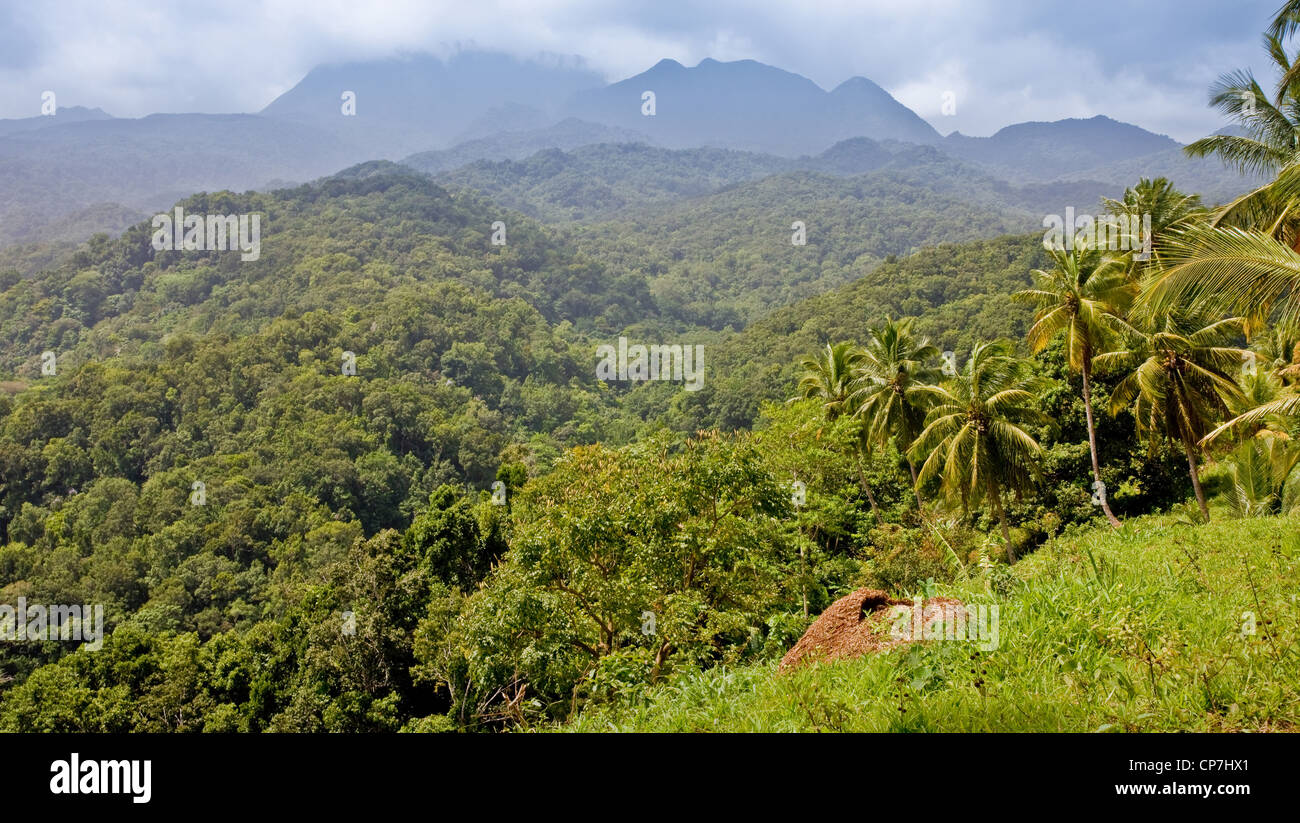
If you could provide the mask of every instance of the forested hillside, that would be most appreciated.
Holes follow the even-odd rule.
[[[1105,117],[1013,125],[987,138],[945,137],[877,85],[857,76],[832,90],[756,61],[661,62],[644,74],[605,86],[580,64],[485,57],[348,62],[319,68],[258,115],[119,120],[80,110],[65,123],[0,123],[0,214],[23,212],[0,263],[0,732],[492,732],[534,730],[1293,730],[1299,721],[1294,587],[1300,573],[1300,202],[1300,74],[1286,45],[1300,27],[1300,0],[1267,35],[1276,86],[1268,95],[1248,72],[1222,76],[1212,100],[1235,125],[1189,145]],[[211,191],[201,181],[353,159],[378,134],[366,161],[303,184]],[[909,608],[913,625],[968,626],[947,607],[993,618],[1002,639],[879,632],[887,608]],[[187,176],[168,169],[159,132],[182,140],[209,117]],[[338,120],[339,87],[358,79],[369,121]],[[653,127],[635,104],[645,84],[660,91]],[[85,639],[91,620],[68,604],[102,607],[103,633]],[[88,223],[127,226],[80,240],[71,213]],[[251,133],[267,155],[222,154]],[[479,73],[453,93],[441,88],[460,70]],[[41,169],[85,170],[85,187]],[[92,135],[115,135],[105,165]],[[81,202],[97,187],[132,197]],[[1154,172],[1187,168],[1189,183]]]
[[[855,467],[853,420],[825,436],[809,411],[759,405],[789,395],[795,360],[830,339],[859,336],[884,316],[920,315],[923,331],[964,353],[980,338],[1021,334],[1028,314],[1005,312],[1005,300],[1045,258],[1034,237],[945,245],[867,267],[936,237],[935,199],[894,203],[861,190],[862,179],[784,174],[690,202],[690,220],[596,225],[577,233],[545,227],[465,189],[452,193],[420,175],[383,162],[275,194],[199,194],[180,203],[186,211],[265,214],[261,254],[155,252],[145,223],[116,240],[97,238],[63,264],[26,278],[11,270],[0,295],[7,372],[1,449],[4,595],[45,601],[105,603],[109,635],[104,652],[70,654],[58,643],[4,649],[8,694],[0,705],[0,723],[11,729],[307,729],[482,728],[563,715],[562,705],[607,699],[627,677],[655,679],[679,667],[776,654],[799,633],[805,618],[901,544],[874,518],[913,519],[897,451],[880,451]],[[667,382],[630,387],[595,380],[594,346],[635,330],[674,331],[706,346],[707,381],[698,393]],[[676,247],[685,266],[715,267],[714,289],[762,307],[795,299],[801,270],[846,286],[788,307],[734,335],[716,333],[653,275],[656,256],[631,254]],[[1039,433],[1053,447],[1051,493],[1014,508],[1021,549],[1094,514],[1079,476],[1081,409],[1064,390],[1052,401],[1061,426]],[[1107,475],[1132,487],[1120,510],[1143,512],[1180,494],[1177,465],[1160,454],[1130,463],[1131,438],[1117,427]],[[813,484],[835,526],[807,545],[783,490],[791,468]],[[592,561],[574,524],[586,520],[611,540],[636,539],[580,593],[564,581]],[[781,207],[804,203],[809,245],[792,246]],[[629,644],[645,611],[659,615],[661,645]],[[722,522],[699,519],[701,502],[721,494],[738,507]],[[685,441],[665,432],[716,428],[762,432]],[[928,561],[876,574],[944,573]],[[357,635],[337,634],[341,612],[357,615]],[[665,556],[664,541],[679,529],[694,536]],[[949,226],[980,212],[954,201]],[[701,564],[696,581],[674,577],[682,563]],[[696,553],[719,540],[745,553]],[[490,243],[497,219],[508,227],[505,246]],[[543,702],[532,708],[516,703],[525,690]],[[892,235],[861,234],[875,219]],[[55,353],[56,374],[44,374],[45,352]],[[595,624],[567,617],[575,606]],[[117,666],[136,661],[127,680]]]

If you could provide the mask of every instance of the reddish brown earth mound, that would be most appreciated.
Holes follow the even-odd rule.
[[[863,588],[855,591],[830,605],[780,661],[779,670],[785,670],[815,660],[825,661],[857,657],[912,642],[910,634],[912,602],[894,599],[881,590]],[[951,614],[951,608],[963,608],[961,602],[950,598],[933,598],[923,603],[921,625],[928,625],[944,619],[945,612]],[[891,634],[891,626],[895,625],[894,606],[906,609],[908,631]]]

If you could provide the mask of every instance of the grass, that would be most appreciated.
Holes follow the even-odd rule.
[[[819,664],[778,675],[775,662],[734,669],[719,668],[679,674],[634,703],[589,707],[567,729],[577,731],[695,732],[700,731],[755,732],[1043,731],[1048,732],[1165,731],[1277,731],[1294,729],[1300,719],[1300,518],[1226,519],[1195,527],[1172,516],[1137,518],[1116,533],[1105,527],[1059,537],[1014,567],[1016,581],[1001,595],[992,594],[983,578],[935,589],[934,594],[999,605],[999,646],[984,653],[968,642],[932,641],[856,660]]]

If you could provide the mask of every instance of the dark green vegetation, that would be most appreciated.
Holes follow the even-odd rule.
[[[1291,103],[1242,116],[1245,136],[1196,146],[1276,175],[1276,182],[1214,212],[1161,179],[1139,181],[1096,211],[1150,217],[1157,238],[1149,261],[1086,245],[1051,252],[1023,228],[1008,186],[934,171],[960,165],[933,152],[856,140],[798,162],[728,151],[606,146],[466,167],[440,179],[377,160],[306,186],[267,193],[193,195],[181,203],[188,213],[262,214],[261,259],[242,263],[237,252],[155,252],[146,223],[61,256],[43,245],[10,252],[0,287],[0,603],[104,603],[108,634],[99,652],[58,641],[0,644],[0,729],[63,731],[443,731],[548,727],[678,729],[1268,729],[1293,727],[1297,697],[1294,510],[1300,502],[1297,408],[1295,153],[1273,128]],[[864,585],[1001,607],[1000,647],[937,644],[776,677],[773,664],[835,598]],[[596,381],[596,347],[617,339],[706,346],[704,388]],[[1276,96],[1295,102],[1289,61]],[[806,222],[807,246],[791,245],[794,220]],[[507,244],[492,245],[493,222],[506,223]]]
[[[102,652],[71,651],[66,643],[4,645],[2,725],[16,729],[300,729],[490,728],[564,717],[681,670],[778,656],[834,597],[869,579],[900,587],[953,572],[920,522],[905,463],[888,436],[864,453],[861,421],[846,415],[829,430],[812,404],[759,406],[788,396],[797,359],[829,334],[865,337],[867,319],[914,312],[939,341],[963,351],[977,338],[1022,332],[1029,315],[996,310],[1045,257],[1033,237],[941,247],[885,264],[837,292],[793,305],[710,348],[704,392],[687,393],[671,383],[612,389],[594,380],[594,345],[638,324],[707,332],[671,316],[638,271],[611,277],[591,239],[577,252],[552,230],[507,211],[508,245],[488,242],[499,208],[468,192],[455,195],[393,166],[375,163],[308,187],[265,195],[201,195],[183,202],[188,212],[265,213],[261,260],[241,263],[235,253],[154,253],[147,225],[88,245],[65,264],[28,279],[8,274],[1,297],[9,394],[2,402],[3,601],[105,603],[110,634]],[[1062,379],[1048,406],[1058,426],[1040,431],[1053,491],[1008,504],[1017,545],[1027,549],[1069,523],[1091,520],[1079,402],[1050,356],[1034,369]],[[1109,420],[1105,471],[1133,487],[1120,511],[1142,512],[1180,499],[1178,464],[1134,450],[1129,426]],[[1001,556],[981,518],[947,521],[934,534],[961,555]],[[767,252],[757,229],[740,255],[791,254],[784,226]],[[756,427],[756,433],[684,439],[671,431]],[[680,241],[701,262],[714,234]],[[792,507],[790,480],[808,484],[808,507]],[[826,238],[831,251],[852,246],[846,224]],[[57,375],[40,376],[40,354],[57,352]],[[736,421],[706,418],[727,397]],[[508,506],[493,505],[487,487],[504,482]],[[357,354],[357,377],[340,372],[347,351]],[[342,634],[342,612],[356,613],[356,635]]]

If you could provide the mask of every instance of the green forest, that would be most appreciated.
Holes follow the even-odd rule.
[[[867,142],[798,161],[743,151],[600,145],[436,172],[378,159],[291,189],[194,193],[176,204],[189,213],[261,214],[261,253],[156,251],[149,221],[72,246],[52,241],[0,251],[0,603],[104,604],[105,635],[98,651],[59,640],[0,644],[0,732],[992,731],[1276,731],[1300,724],[1300,272],[1300,82],[1295,15],[1285,9],[1264,37],[1275,77],[1227,73],[1211,91],[1213,105],[1237,125],[1185,149],[1266,182],[1228,203],[1205,202],[1178,180],[1140,173],[1112,197],[1079,206],[1150,229],[1114,247],[1081,232],[1050,248],[1026,204],[1064,204],[1070,187],[1014,191],[930,150]],[[943,597],[1001,609],[998,647],[927,643],[785,671],[780,661],[833,602],[866,586],[906,601]],[[596,351],[619,340],[703,347],[704,385],[600,380]]]

